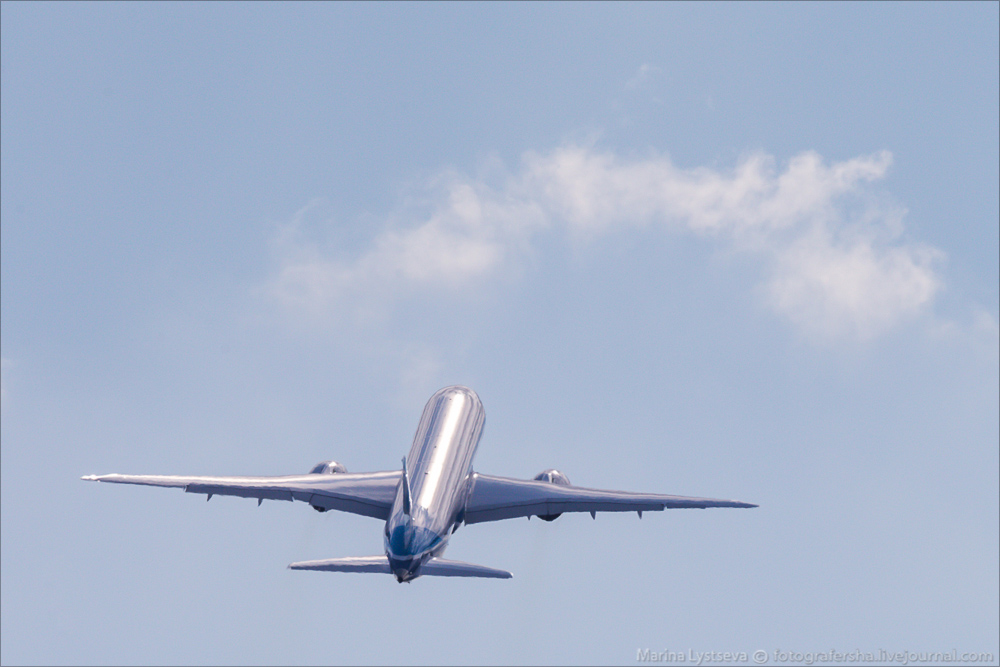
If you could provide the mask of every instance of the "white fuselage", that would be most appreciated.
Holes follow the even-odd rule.
[[[451,534],[462,522],[472,471],[472,462],[482,434],[485,412],[480,399],[474,391],[464,386],[450,386],[436,392],[426,404],[406,463],[407,475],[400,483],[385,529],[385,552],[392,570],[400,582],[419,576],[419,569],[428,559],[442,555]],[[404,500],[405,487],[409,483],[410,507],[407,513]]]

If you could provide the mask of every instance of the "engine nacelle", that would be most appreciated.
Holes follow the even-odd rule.
[[[347,473],[346,467],[339,463],[331,460],[332,461],[323,461],[315,465],[309,472],[311,474],[324,474]]]
[[[346,467],[339,463],[331,460],[332,461],[323,461],[315,465],[309,472],[309,474],[325,474],[348,473]],[[311,505],[317,512],[326,512],[327,508]]]
[[[533,478],[537,481],[542,481],[553,484],[568,486],[572,484],[566,475],[555,469],[546,469]],[[551,522],[561,516],[561,513],[547,515],[536,515],[539,519]]]

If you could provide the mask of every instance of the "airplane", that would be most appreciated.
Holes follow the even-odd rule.
[[[403,457],[401,470],[354,474],[335,461],[320,462],[305,475],[254,477],[172,476],[152,475],[86,475],[81,480],[182,488],[187,492],[202,494],[257,498],[258,506],[265,500],[305,501],[318,511],[338,510],[384,520],[384,555],[294,562],[287,567],[296,570],[392,574],[400,584],[421,576],[511,578],[511,572],[442,558],[450,537],[462,525],[522,517],[553,521],[565,512],[612,512],[636,511],[641,519],[643,511],[660,511],[667,508],[754,507],[758,505],[736,501],[591,489],[571,485],[567,476],[555,469],[545,470],[529,481],[475,473],[471,465],[483,431],[485,412],[479,396],[469,387],[457,385],[441,388],[430,398],[423,411],[408,458]]]

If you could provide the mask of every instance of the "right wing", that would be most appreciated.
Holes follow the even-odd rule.
[[[521,517],[555,515],[566,512],[600,512],[645,511],[659,511],[669,508],[699,508],[722,507],[751,508],[758,505],[738,501],[593,489],[533,480],[521,480],[475,473],[471,492],[467,501],[464,520],[467,524]]]
[[[346,473],[261,477],[164,476],[158,475],[128,475],[116,474],[83,476],[83,480],[92,481],[183,488],[186,492],[213,495],[228,495],[258,499],[258,504],[264,500],[300,500],[322,510],[337,510],[382,519],[388,518],[401,475],[400,470],[370,473]]]

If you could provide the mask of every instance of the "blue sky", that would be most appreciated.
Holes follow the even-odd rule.
[[[998,312],[1000,308],[998,4],[967,4],[85,4],[4,3],[2,7],[2,265],[2,558],[2,662],[13,663],[633,663],[638,649],[696,651],[794,651],[999,651]],[[423,404],[437,388],[455,382],[476,388],[488,412],[476,469],[521,478],[555,466],[580,485],[739,499],[761,504],[755,511],[688,511],[475,525],[457,532],[447,556],[513,571],[511,581],[395,580],[287,571],[291,561],[379,553],[379,522],[290,504],[202,498],[166,490],[85,484],[78,476],[92,473],[289,474],[333,458],[355,471],[393,469],[408,448]]]

